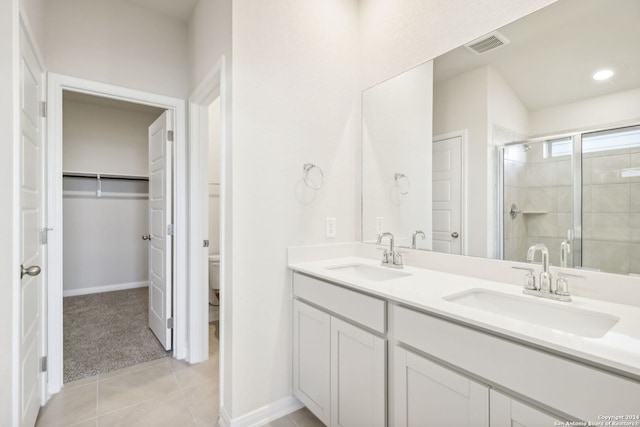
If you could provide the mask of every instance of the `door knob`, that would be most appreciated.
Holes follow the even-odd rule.
[[[32,266],[25,268],[22,264],[21,266],[21,279],[25,276],[23,275],[35,276],[39,275],[42,269],[38,266]]]
[[[151,235],[149,234],[150,235],[145,235],[141,236],[142,238],[142,240],[151,240]]]
[[[453,232],[451,235],[451,237],[456,238],[460,237],[459,236],[458,232]]]

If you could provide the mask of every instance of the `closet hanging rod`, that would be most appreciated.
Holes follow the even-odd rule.
[[[113,174],[109,174],[85,172],[63,172],[63,177],[93,178],[97,179],[98,177],[101,179],[114,179],[131,180],[148,181],[149,177],[145,176],[135,175]]]

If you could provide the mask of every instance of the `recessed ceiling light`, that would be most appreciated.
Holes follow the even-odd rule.
[[[600,81],[606,80],[610,78],[614,75],[614,71],[607,69],[602,69],[604,70],[600,70],[593,74],[592,78],[595,80]]]

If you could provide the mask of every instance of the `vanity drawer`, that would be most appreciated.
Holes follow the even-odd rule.
[[[640,406],[640,382],[623,377],[562,357],[556,356],[541,350],[501,338],[407,308],[393,306],[393,331],[397,340],[443,361],[489,384],[523,395],[551,409],[585,421],[598,421],[598,416],[619,414],[636,415]]]
[[[293,279],[293,292],[296,297],[300,298],[367,327],[382,334],[386,333],[386,302],[382,300],[317,279],[294,272]]]

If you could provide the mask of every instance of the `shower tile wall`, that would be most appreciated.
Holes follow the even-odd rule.
[[[525,261],[528,247],[538,243],[544,243],[549,250],[551,263],[559,266],[560,256],[560,245],[567,237],[567,232],[572,226],[572,173],[570,156],[544,157],[545,143],[531,143],[526,151],[521,145],[505,148],[505,190],[504,197],[505,213],[504,218],[505,260]],[[522,211],[513,220],[508,213],[513,202]]]
[[[640,168],[640,148],[618,150],[602,151],[583,154],[583,247],[582,262],[584,267],[595,268],[610,272],[640,274],[640,177],[622,177],[622,169]]]

